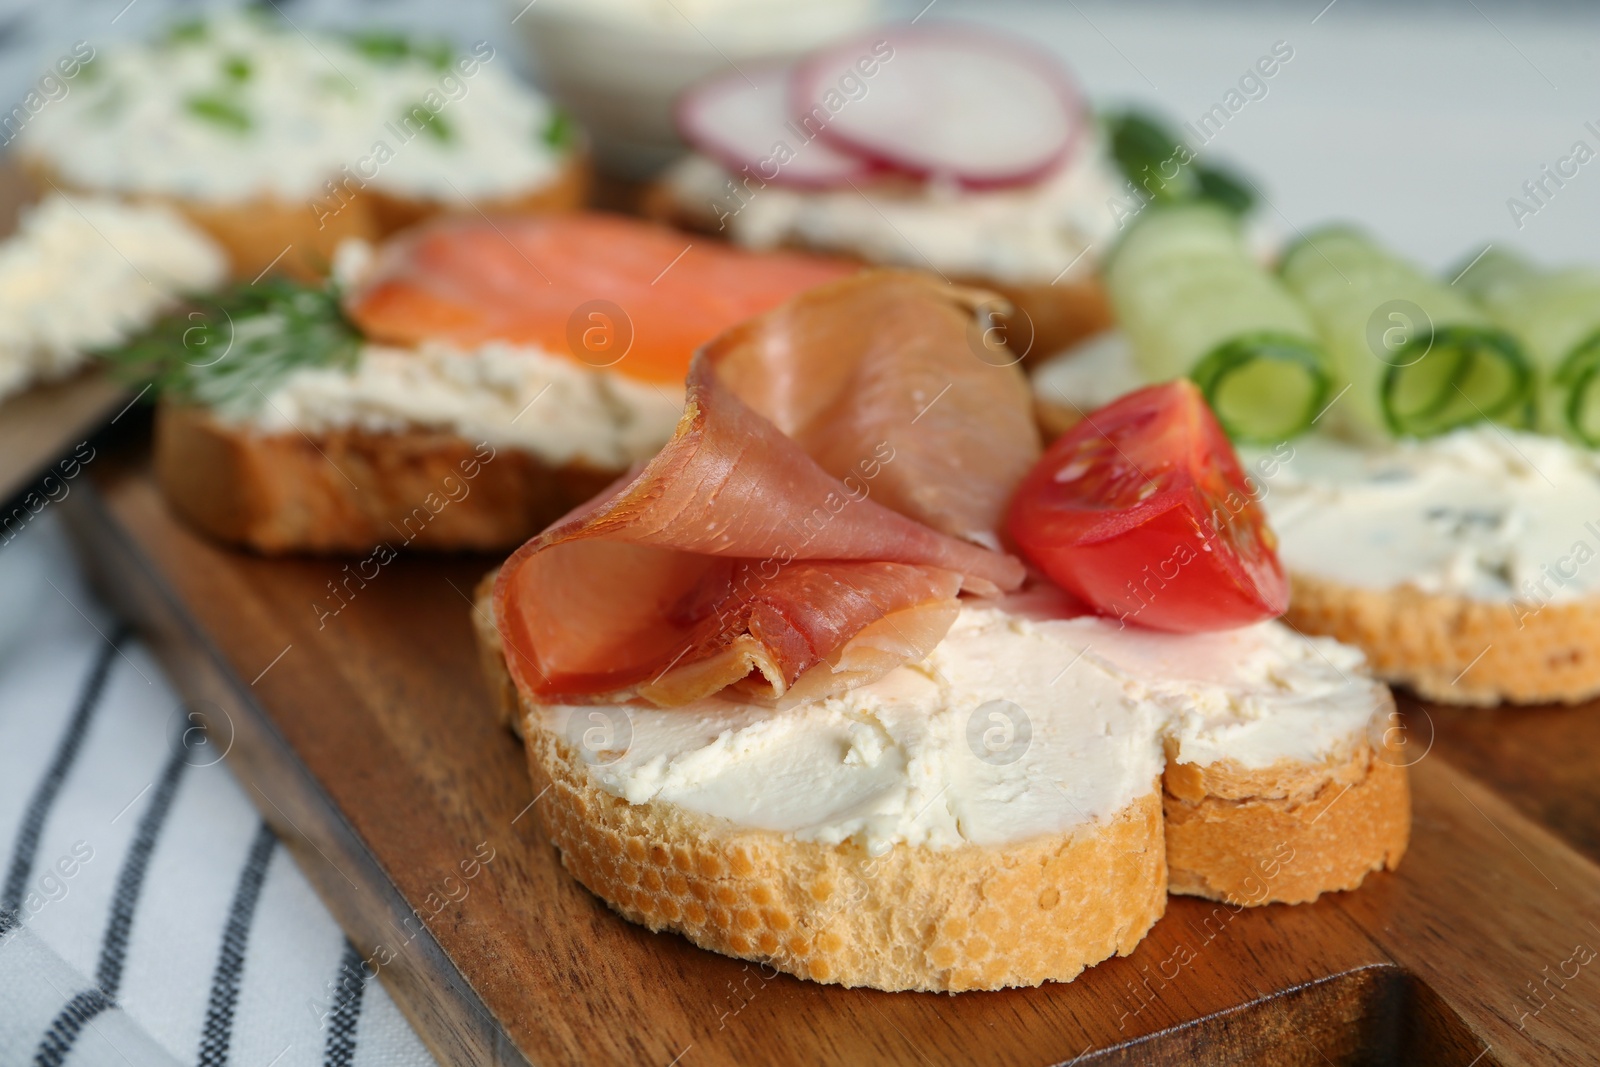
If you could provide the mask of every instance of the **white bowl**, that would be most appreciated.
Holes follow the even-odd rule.
[[[535,0],[508,0],[537,82],[584,126],[592,138],[601,168],[633,178],[647,177],[684,151],[674,124],[674,104],[682,90],[715,73],[794,57],[880,21],[885,5],[879,0]]]

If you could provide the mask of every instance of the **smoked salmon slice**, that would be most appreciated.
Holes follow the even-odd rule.
[[[799,254],[752,252],[637,220],[595,212],[541,216],[442,219],[407,232],[382,247],[372,269],[345,298],[345,311],[371,340],[407,346],[431,340],[471,346],[494,340],[527,344],[642,380],[682,384],[695,349],[729,327],[771,309],[804,290],[856,271],[854,264]]]
[[[994,547],[1007,494],[1040,454],[1025,382],[1016,367],[991,365],[971,349],[971,329],[980,295],[907,272],[875,270],[819,287],[716,339],[697,354],[688,376],[686,409],[674,436],[653,461],[520,548],[499,570],[493,604],[512,676],[525,696],[536,703],[597,703],[639,699],[665,706],[685,703],[732,686],[755,698],[818,699],[928,655],[954,621],[960,592],[987,595],[1020,587],[1024,566]]]

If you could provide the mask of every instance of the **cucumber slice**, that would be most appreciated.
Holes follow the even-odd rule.
[[[1107,270],[1107,285],[1120,324],[1129,338],[1140,374],[1153,382],[1188,376],[1198,384],[1226,431],[1236,440],[1273,443],[1303,432],[1319,414],[1332,388],[1327,358],[1310,319],[1279,280],[1249,258],[1236,219],[1224,209],[1210,205],[1193,204],[1149,209],[1115,251]]]
[[[1471,288],[1491,320],[1519,340],[1534,366],[1538,381],[1541,429],[1577,440],[1592,447],[1600,447],[1600,292],[1600,271],[1584,267],[1543,271],[1514,256],[1489,253],[1484,259],[1495,257],[1485,272],[1482,261],[1469,269],[1462,281],[1477,275]]]
[[[1339,227],[1307,236],[1286,254],[1280,269],[1285,282],[1304,302],[1329,353],[1337,376],[1350,385],[1349,396],[1339,404],[1334,422],[1353,435],[1368,438],[1389,435],[1427,437],[1488,419],[1525,427],[1533,420],[1533,371],[1520,345],[1509,332],[1495,326],[1465,292],[1433,279],[1354,229]]]

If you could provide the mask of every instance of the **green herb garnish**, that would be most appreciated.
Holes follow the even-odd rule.
[[[554,149],[563,150],[569,147],[575,139],[576,127],[569,114],[560,108],[554,108],[548,121],[538,133],[539,139],[546,145]]]
[[[454,130],[439,113],[432,112],[424,105],[419,103],[406,111],[400,119],[403,127],[407,119],[413,119],[419,123],[422,131],[426,132],[440,143],[449,143],[454,137]]]
[[[456,53],[455,47],[448,42],[441,40],[417,43],[413,46],[416,55],[436,69],[443,71],[449,69],[453,64]]]
[[[412,54],[411,42],[404,34],[386,31],[366,31],[352,34],[349,39],[352,46],[367,58],[380,63],[397,63],[410,58]]]
[[[235,101],[219,94],[207,93],[190,96],[185,103],[187,110],[196,117],[216,125],[241,133],[248,132],[254,125],[253,120],[247,111]]]
[[[171,44],[184,44],[201,42],[207,39],[209,32],[206,20],[202,18],[191,18],[174,23],[166,32],[166,41]]]
[[[449,69],[457,52],[453,44],[442,39],[416,40],[402,33],[378,30],[351,34],[348,39],[355,50],[374,62],[384,64],[397,64],[412,60],[425,62],[439,70]]]
[[[251,413],[295,370],[323,367],[351,369],[358,359],[361,337],[342,313],[336,288],[316,287],[280,278],[271,278],[237,286],[215,297],[200,300],[159,320],[148,332],[121,347],[101,354],[119,378],[135,386],[151,385],[158,394],[180,401],[239,415]]]
[[[235,83],[243,83],[249,80],[253,71],[252,63],[247,57],[240,55],[232,55],[223,59],[222,70],[226,78]]]
[[[1242,180],[1225,170],[1199,163],[1194,152],[1167,124],[1151,115],[1134,109],[1102,116],[1102,122],[1108,136],[1110,153],[1125,177],[1150,201],[1161,203],[1213,202],[1236,214],[1244,214],[1254,205],[1255,195]]]

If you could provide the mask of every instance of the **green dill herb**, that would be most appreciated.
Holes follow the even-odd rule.
[[[256,411],[292,372],[306,368],[353,369],[359,354],[361,337],[341,311],[338,291],[332,287],[314,287],[280,278],[237,286],[213,298],[199,300],[162,318],[147,333],[116,349],[101,353],[118,377],[134,386],[150,384],[159,395],[236,416]]]
[[[456,56],[456,48],[450,43],[441,39],[428,42],[422,42],[414,45],[414,50],[417,56],[428,63],[437,70],[444,71],[450,69]]]
[[[165,35],[166,42],[170,44],[189,44],[202,42],[206,40],[209,34],[208,26],[204,18],[192,18],[177,22],[170,26]]]
[[[98,57],[93,57],[81,63],[75,76],[81,85],[88,85],[96,83],[99,79],[104,69]]]
[[[222,63],[222,72],[229,81],[241,84],[249,80],[253,72],[253,66],[248,57],[235,54],[225,58]]]
[[[456,47],[444,39],[415,40],[403,33],[378,30],[352,34],[347,38],[354,49],[373,62],[393,65],[415,60],[426,63],[438,70],[450,69],[456,54]]]
[[[432,111],[420,103],[408,109],[401,117],[402,128],[408,119],[413,120],[420,124],[421,129],[442,144],[450,142],[454,137],[454,129],[440,114]]]
[[[185,103],[187,110],[196,117],[218,126],[240,133],[248,132],[255,125],[248,112],[236,102],[220,94],[206,93],[190,96]]]
[[[399,63],[412,57],[412,46],[408,37],[401,33],[385,31],[365,31],[350,35],[350,43],[356,50],[369,59],[379,63]]]
[[[538,136],[542,142],[553,149],[566,150],[575,139],[576,127],[570,115],[560,108],[554,108],[549,119],[539,132]]]

